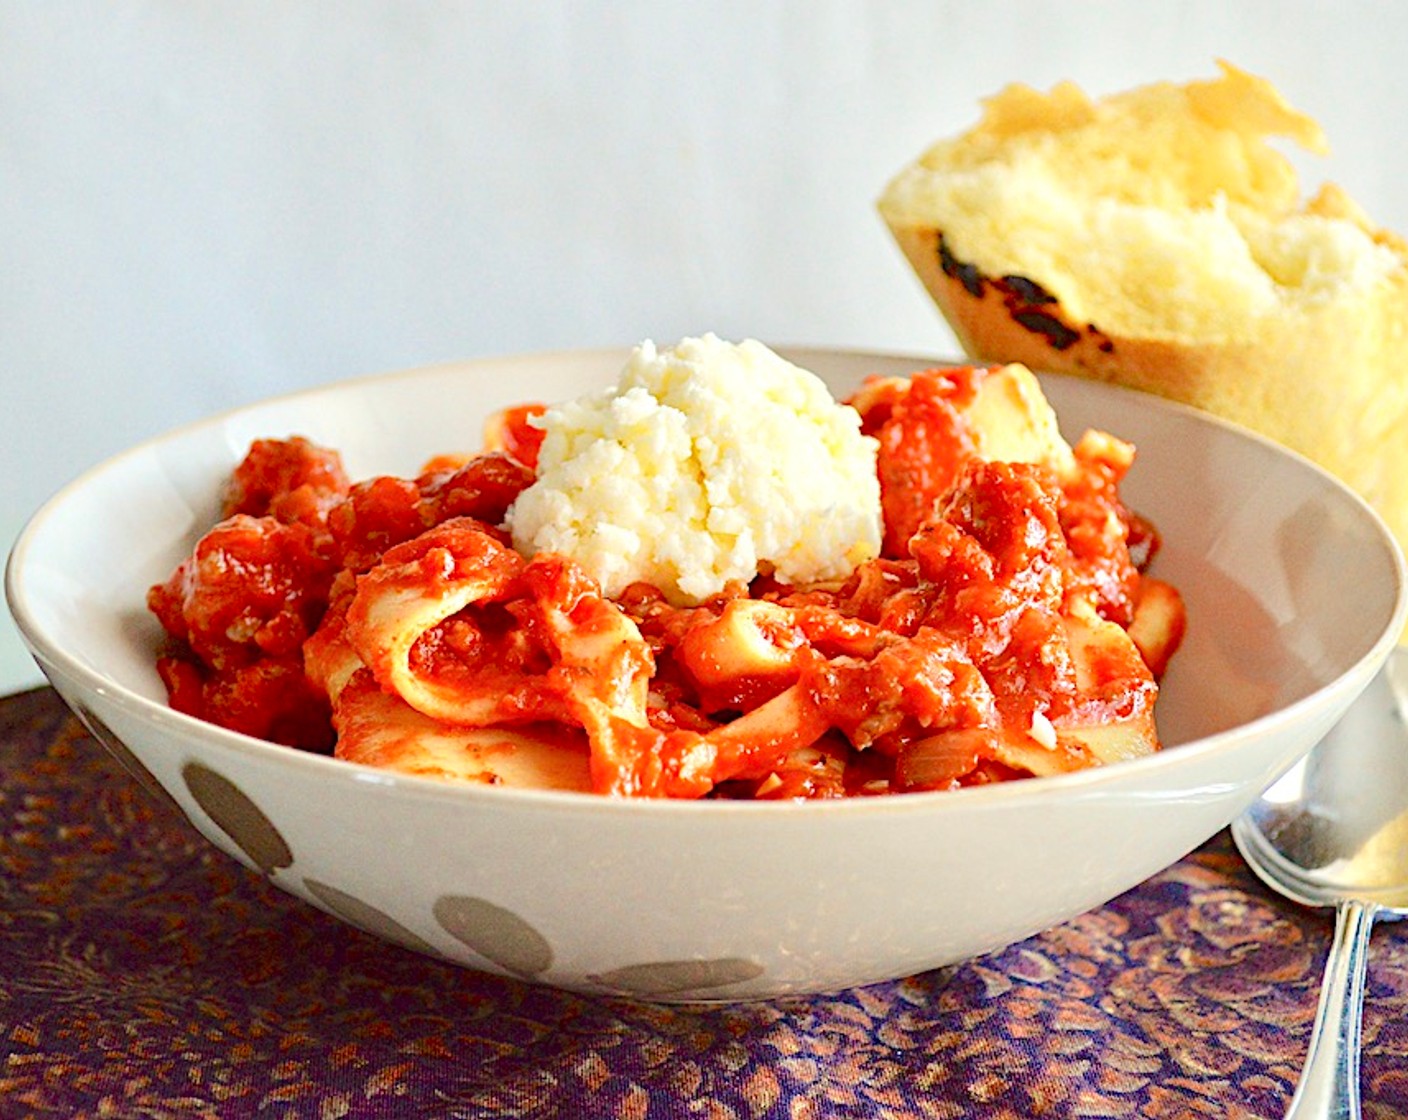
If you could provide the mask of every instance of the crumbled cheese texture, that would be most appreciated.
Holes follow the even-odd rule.
[[[879,552],[882,530],[875,440],[861,434],[856,411],[835,401],[821,380],[752,339],[735,345],[708,333],[661,350],[648,340],[633,351],[614,388],[550,408],[538,422],[545,429],[537,481],[519,496],[507,521],[516,547],[528,556],[545,550],[569,555],[614,596],[635,580],[653,583],[675,604],[694,604],[766,570],[791,585],[839,579]]]

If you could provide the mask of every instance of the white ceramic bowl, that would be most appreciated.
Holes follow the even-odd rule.
[[[1155,399],[1069,378],[1042,379],[1070,438],[1095,425],[1135,441],[1140,455],[1124,491],[1133,506],[1154,520],[1167,542],[1155,570],[1184,591],[1191,631],[1165,682],[1158,716],[1167,749],[1155,756],[1094,771],[953,792],[822,803],[630,803],[585,795],[456,787],[291,751],[208,726],[169,710],[152,664],[160,632],[143,607],[146,587],[165,577],[216,514],[218,485],[255,437],[302,434],[341,450],[351,476],[414,472],[431,453],[474,449],[487,411],[529,399],[557,400],[612,383],[627,353],[592,351],[471,362],[364,379],[245,408],[151,441],[86,474],[47,503],[22,534],[6,571],[9,604],[43,671],[91,730],[150,787],[172,798],[209,841],[295,895],[383,938],[463,964],[566,987],[662,999],[723,1000],[823,991],[907,975],[993,950],[1097,906],[1168,865],[1226,825],[1321,736],[1378,670],[1405,622],[1403,560],[1379,520],[1355,497],[1310,464],[1239,430]],[[908,373],[931,362],[920,358],[783,349],[845,393],[866,373]]]

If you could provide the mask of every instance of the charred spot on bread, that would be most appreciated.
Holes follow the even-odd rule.
[[[1034,306],[1057,303],[1057,298],[1038,283],[1020,275],[1010,274],[1001,277],[1001,283],[1011,290],[1014,295],[1019,297],[1029,305]]]
[[[938,254],[941,268],[944,274],[958,280],[969,293],[975,298],[981,299],[984,294],[984,282],[986,278],[975,265],[961,262],[951,253],[942,232],[938,237]]]
[[[1014,273],[995,278],[986,275],[974,264],[962,261],[950,250],[943,233],[938,232],[937,247],[940,267],[944,274],[958,281],[973,298],[983,299],[988,286],[997,292],[1011,318],[1028,332],[1041,336],[1052,349],[1063,352],[1076,344],[1082,336],[1082,329],[1071,325],[1061,317],[1059,299],[1035,280]],[[1099,349],[1107,354],[1113,351],[1113,341],[1093,324],[1086,324],[1084,332],[1093,336]]]
[[[1079,332],[1069,327],[1056,316],[1048,312],[1020,306],[1014,307],[1011,301],[1005,300],[1013,319],[1030,332],[1043,335],[1051,346],[1058,351],[1067,349],[1080,339]]]

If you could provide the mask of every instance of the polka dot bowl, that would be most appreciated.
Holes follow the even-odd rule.
[[[1262,440],[1178,406],[1085,381],[1042,378],[1069,438],[1094,425],[1134,441],[1140,453],[1125,494],[1165,535],[1156,573],[1180,586],[1189,604],[1190,634],[1165,681],[1158,719],[1167,749],[1154,756],[1093,771],[969,790],[821,803],[638,803],[569,793],[458,787],[283,749],[171,712],[152,664],[161,635],[143,606],[146,587],[165,577],[217,513],[219,484],[253,439],[301,434],[341,450],[352,477],[412,472],[433,453],[472,449],[488,412],[520,401],[562,399],[609,384],[627,355],[616,351],[581,351],[469,362],[367,378],[242,408],[141,445],[68,484],[32,518],[11,555],[5,588],[13,614],[45,675],[92,732],[154,795],[171,801],[211,843],[281,888],[387,941],[471,967],[578,990],[676,1002],[751,999],[834,990],[928,970],[995,949],[1096,907],[1177,859],[1225,826],[1326,731],[1377,671],[1401,632],[1406,611],[1402,559],[1378,518],[1320,470]],[[844,394],[869,373],[907,373],[933,362],[904,356],[783,349]]]

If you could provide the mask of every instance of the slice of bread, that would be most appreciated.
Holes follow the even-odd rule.
[[[1362,493],[1408,546],[1408,243],[1373,225],[1346,193],[1331,184],[1303,203],[1295,167],[1267,139],[1284,136],[1317,153],[1326,149],[1316,122],[1289,107],[1271,84],[1223,63],[1220,78],[1183,85],[1162,82],[1094,102],[1069,82],[1043,93],[1015,84],[985,102],[982,120],[966,134],[936,144],[889,183],[878,207],[902,250],[972,359],[1080,374],[1162,394],[1251,427],[1314,459]]]

